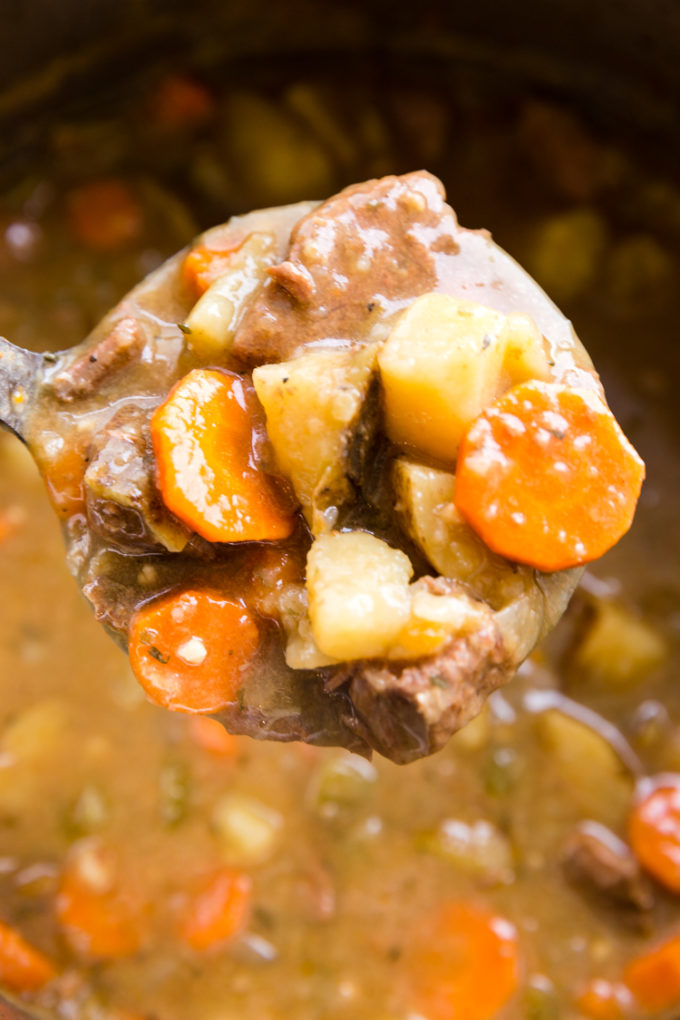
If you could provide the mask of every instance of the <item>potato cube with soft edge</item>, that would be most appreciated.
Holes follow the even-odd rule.
[[[307,582],[312,633],[318,648],[327,655],[342,660],[383,656],[397,639],[410,614],[411,598],[408,584],[414,568],[405,554],[366,532],[333,532],[322,535],[313,542],[307,558]]]
[[[359,350],[314,351],[286,362],[260,366],[253,371],[253,380],[258,397],[265,410],[268,434],[273,447],[279,469],[291,482],[312,532],[316,534],[331,529],[324,511],[342,504],[352,492],[345,474],[352,427],[358,420],[374,371],[376,352],[374,348]]]
[[[437,293],[428,293],[417,299],[400,316],[379,352],[378,359],[384,395],[386,433],[396,444],[448,463],[454,463],[462,436],[476,416],[506,389],[518,382],[533,378],[549,379],[549,367],[542,337],[532,319],[524,316],[507,316],[484,306]]]

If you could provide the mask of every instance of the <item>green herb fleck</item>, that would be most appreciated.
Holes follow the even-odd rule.
[[[176,323],[181,332],[186,335],[191,335],[192,331],[191,327],[190,327],[184,323]]]

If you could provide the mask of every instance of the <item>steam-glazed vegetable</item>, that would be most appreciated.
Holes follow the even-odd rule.
[[[610,547],[629,526],[645,469],[608,410],[597,376],[570,327],[528,276],[485,236],[460,228],[439,181],[425,171],[356,184],[325,202],[258,211],[211,230],[132,292],[78,351],[52,369],[42,391],[48,407],[31,419],[28,440],[48,473],[58,506],[68,507],[50,458],[55,430],[82,456],[86,528],[78,502],[65,522],[72,562],[98,615],[129,649],[132,666],[149,698],[182,712],[216,712],[232,730],[379,750],[400,763],[433,752],[477,713],[488,693],[505,682],[564,610],[581,566]],[[256,578],[263,559],[294,567],[267,592]],[[71,470],[64,483],[79,488]]]

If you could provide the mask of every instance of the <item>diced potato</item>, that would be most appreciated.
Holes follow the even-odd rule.
[[[635,616],[624,607],[613,602],[598,600],[593,609],[593,616],[584,636],[576,648],[572,660],[573,671],[576,678],[580,673],[588,683],[593,681],[617,689],[632,685],[642,680],[648,672],[660,664],[667,655],[667,646],[662,636],[644,621]]]
[[[307,592],[304,585],[290,584],[281,592],[278,599],[279,618],[287,637],[285,656],[287,665],[293,669],[318,669],[341,661],[323,654],[315,642],[309,617]]]
[[[327,655],[342,660],[382,656],[394,642],[409,619],[411,598],[408,586],[413,567],[405,554],[370,534],[358,532],[334,532],[320,536],[312,545],[307,560],[307,581],[309,597],[309,612],[313,636],[320,650]]]
[[[470,824],[454,818],[446,818],[434,832],[423,833],[417,840],[417,847],[453,865],[456,869],[481,878],[491,884],[511,882],[514,874],[514,858],[511,844],[507,837],[489,821],[481,819]]]
[[[6,724],[0,736],[0,812],[22,816],[29,812],[39,812],[43,802],[39,799],[45,783],[49,783],[55,772],[51,767],[71,745],[72,739],[70,715],[67,704],[56,699],[49,698],[39,701],[28,707]]]
[[[491,734],[491,722],[488,702],[485,702],[483,707],[477,716],[476,716],[461,729],[452,736],[453,745],[456,750],[473,753],[482,749],[488,744]]]
[[[361,806],[368,796],[378,777],[376,767],[363,758],[353,754],[343,754],[325,760],[321,766],[311,787],[311,802],[315,810],[324,817],[333,817],[343,810],[350,810]]]
[[[538,734],[548,753],[545,768],[554,770],[560,782],[560,795],[589,817],[615,827],[621,824],[629,808],[633,789],[633,777],[616,749],[603,733],[581,720],[557,708],[550,708],[537,717]]]
[[[549,368],[542,338],[532,319],[522,316],[507,316],[481,305],[442,294],[430,293],[419,298],[402,314],[380,350],[378,359],[384,391],[386,432],[395,443],[449,463],[455,462],[460,441],[468,426],[481,410],[512,384],[532,378],[549,379]]]
[[[337,508],[347,499],[351,491],[346,475],[347,460],[353,427],[358,421],[374,371],[376,353],[373,347],[350,351],[316,351],[287,362],[260,366],[253,371],[253,379],[257,394],[265,410],[268,434],[274,449],[279,469],[291,482],[314,535],[332,529]]]
[[[228,793],[215,804],[212,815],[212,823],[224,857],[227,863],[242,866],[250,866],[264,862],[272,855],[278,845],[283,823],[282,815],[259,800],[241,793]]]
[[[45,699],[30,706],[7,725],[0,741],[0,751],[9,758],[10,763],[32,763],[47,759],[59,749],[67,738],[69,722],[69,713],[66,703],[53,699]]]
[[[607,261],[605,276],[605,287],[610,299],[627,312],[636,308],[644,307],[643,302],[653,303],[675,297],[678,265],[672,254],[651,235],[643,234],[633,234],[623,240],[615,247]]]
[[[542,222],[536,231],[532,248],[526,258],[527,267],[537,280],[555,300],[560,301],[575,298],[592,284],[605,256],[608,240],[607,228],[601,216],[591,208],[583,207],[555,215]]]
[[[393,476],[398,511],[409,534],[440,575],[468,583],[475,593],[489,602],[494,609],[499,609],[525,592],[528,571],[491,552],[458,513],[454,503],[455,477],[452,473],[430,467],[402,457],[395,461]]]
[[[340,121],[322,89],[311,83],[296,82],[286,91],[285,98],[286,104],[295,115],[306,123],[311,131],[334,155],[340,164],[351,167],[359,155],[357,141],[352,131],[346,128]]]
[[[439,574],[465,581],[485,567],[487,551],[483,543],[459,514],[454,503],[455,477],[453,473],[437,469],[400,457],[394,462],[393,475],[394,486],[397,497],[397,509],[404,521],[407,531]]]
[[[245,193],[246,205],[254,206],[277,205],[295,200],[301,195],[320,198],[334,191],[334,169],[324,146],[309,128],[294,116],[289,116],[283,108],[251,92],[235,92],[230,95],[225,105],[225,136],[233,167]]]
[[[102,829],[109,820],[110,816],[110,806],[102,790],[94,784],[89,784],[84,786],[66,813],[64,820],[65,826],[70,834],[83,835]]]
[[[412,567],[405,554],[388,546],[385,542],[363,532],[333,533],[318,538],[310,550],[307,567],[309,599],[309,617],[305,617],[303,600],[281,617],[288,636],[286,662],[294,668],[317,668],[340,661],[364,658],[412,659],[436,653],[448,643],[452,636],[465,634],[478,625],[480,604],[462,592],[434,593],[421,580],[409,585]]]
[[[387,657],[393,659],[408,659],[435,654],[447,644],[453,635],[462,635],[472,629],[479,619],[479,610],[473,601],[463,594],[451,594],[441,595],[430,592],[423,587],[419,581],[409,588],[411,599],[409,618],[394,643],[387,649]]]
[[[275,236],[265,231],[258,231],[251,234],[234,253],[230,261],[229,271],[217,278],[195,304],[185,321],[187,344],[199,358],[207,360],[224,355],[230,350],[239,321],[250,300],[265,280],[267,269],[275,263],[277,257]]]

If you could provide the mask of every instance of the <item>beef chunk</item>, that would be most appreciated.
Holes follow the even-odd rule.
[[[288,259],[270,270],[270,277],[236,333],[233,353],[245,363],[252,364],[284,360],[314,341],[326,338],[356,341],[370,334],[377,321],[400,309],[419,295],[435,288],[437,252],[452,253],[457,250],[455,213],[446,204],[442,184],[428,173],[419,172],[399,177],[388,177],[349,187],[300,220],[292,233]]]
[[[106,379],[127,365],[141,353],[145,340],[141,327],[135,318],[127,316],[118,321],[107,335],[97,342],[95,346],[81,352],[77,357],[58,372],[51,381],[51,388],[60,401],[69,403],[79,398],[95,393]]]
[[[331,689],[347,682],[351,699],[359,718],[355,724],[368,743],[380,753],[398,763],[406,763],[440,749],[450,736],[478,714],[489,694],[510,679],[514,670],[509,660],[492,612],[484,603],[479,602],[476,625],[470,632],[452,639],[441,652],[413,662],[366,660],[339,667],[329,682]],[[459,586],[443,578],[425,578],[425,582],[433,594],[444,594]]]
[[[653,897],[650,886],[642,874],[635,858],[628,846],[606,827],[593,821],[587,821],[572,832],[564,848],[563,865],[567,878],[575,885],[600,904],[617,908],[627,915],[644,914],[653,907]]]
[[[88,522],[97,534],[112,541],[118,547],[135,550],[160,549],[178,553],[187,545],[190,532],[166,510],[154,482],[154,467],[148,436],[148,412],[132,403],[122,408],[102,431],[95,436],[89,465],[84,477]]]

